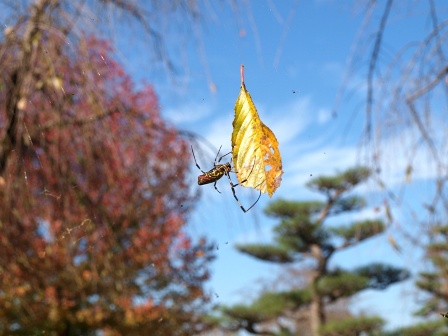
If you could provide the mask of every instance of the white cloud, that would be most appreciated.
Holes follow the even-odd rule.
[[[285,145],[305,130],[313,121],[315,116],[313,113],[314,108],[312,106],[310,97],[301,97],[293,101],[275,107],[269,111],[265,111],[265,108],[262,106],[260,115],[265,124],[275,133],[277,138],[281,144]]]
[[[275,134],[280,144],[285,145],[290,142],[307,128],[313,120],[313,115],[317,120],[317,115],[312,113],[313,110],[310,97],[303,97],[295,100],[286,104],[278,106],[268,110],[262,103],[256,103],[257,109],[262,120]],[[205,137],[212,143],[218,146],[222,144],[224,149],[227,145],[229,149],[231,140],[233,113],[223,113],[224,117],[214,118],[213,122],[207,127],[208,131]]]
[[[206,139],[218,148],[222,145],[223,147],[223,151],[229,151],[231,147],[232,122],[233,118],[233,114],[229,113],[225,113],[222,117],[218,117],[214,119],[212,123],[208,126],[206,126],[207,132],[205,135]]]
[[[381,169],[381,176],[388,186],[401,184],[406,182],[406,172],[408,165],[412,165],[412,171],[410,177],[410,182],[417,180],[427,180],[436,178],[439,173],[435,162],[427,145],[421,145],[421,135],[414,125],[413,127],[401,128],[399,132],[392,134],[388,137],[384,136],[382,141],[378,145],[377,154]],[[431,136],[433,137],[435,146],[438,147],[438,151],[442,152],[441,148],[445,146],[444,134],[445,130],[441,127],[439,132],[432,132]],[[446,159],[441,157],[442,165],[446,166]]]
[[[284,172],[282,186],[279,191],[288,185],[287,189],[301,188],[311,177],[323,175],[330,175],[359,164],[369,166],[373,163],[371,158],[374,150],[373,148],[362,148],[358,145],[344,146],[337,146],[339,138],[332,139],[332,143],[316,141],[305,146],[306,141],[302,141],[299,136],[297,143],[282,147],[283,168]],[[406,172],[408,165],[412,164],[412,172],[409,183],[437,178],[438,174],[437,167],[426,146],[418,146],[420,139],[417,129],[409,128],[383,139],[377,149],[376,165],[381,167],[381,179],[390,189],[406,183]],[[380,186],[374,183],[366,187],[366,191],[379,190]],[[368,156],[364,155],[367,151]]]
[[[319,124],[321,124],[325,123],[329,120],[331,119],[332,113],[330,109],[326,108],[320,108],[317,113],[318,117],[317,120]]]
[[[306,153],[295,155],[295,159],[293,161],[289,160],[284,155],[284,170],[285,172],[282,184],[290,186],[292,188],[302,187],[310,178],[322,175],[329,175],[334,173],[337,171],[341,171],[355,164],[357,151],[356,147],[328,147],[315,148]]]
[[[287,103],[270,108],[268,108],[260,102],[256,102],[258,112],[263,122],[273,131],[282,147],[292,143],[294,139],[309,128],[312,123],[323,123],[331,117],[331,113],[328,109],[324,108],[319,109],[313,106],[310,97],[301,97]],[[229,109],[223,112],[215,111],[213,107],[203,103],[199,104],[187,104],[179,108],[172,108],[167,110],[165,115],[175,123],[195,123],[195,129],[199,127],[196,124],[213,113],[216,116],[210,122],[202,123],[200,126],[201,132],[207,140],[218,148],[221,144],[224,150],[230,149],[231,136],[232,132],[233,109]],[[309,148],[310,141],[302,143]]]
[[[196,122],[207,117],[212,114],[213,108],[211,105],[204,103],[195,103],[189,102],[175,108],[169,108],[164,111],[164,116],[171,121],[176,124],[185,123],[191,123]]]
[[[328,128],[326,122],[331,116],[330,110],[324,107],[315,107],[310,97],[299,97],[292,101],[269,109],[260,103],[256,103],[259,108],[259,113],[262,119],[275,133],[279,141],[282,154],[284,175],[282,185],[276,195],[291,199],[311,195],[304,185],[310,178],[322,175],[330,175],[358,164],[372,164],[363,158],[371,157],[374,149],[362,148],[358,145],[345,146],[339,145],[344,134],[337,132],[320,131],[309,133],[310,128],[323,127]],[[411,158],[413,167],[412,181],[432,178],[436,177],[436,170],[434,165],[429,159],[427,148],[422,146],[415,151],[408,150],[418,142],[419,137],[415,129],[410,128],[387,137],[379,145],[381,150],[377,160],[382,170],[381,179],[390,188],[401,185],[405,182],[406,168]],[[203,135],[216,149],[222,145],[222,152],[227,153],[230,149],[232,127],[233,111],[228,109],[223,113],[214,113],[215,117],[210,122],[206,121],[199,126]],[[189,107],[183,110],[195,110],[200,112],[184,118],[207,116],[213,108],[200,103],[199,108]],[[203,169],[209,169],[212,165],[212,161],[216,153],[206,152],[206,158],[198,158]],[[378,191],[380,187],[375,183],[371,183],[360,191],[367,192]],[[187,113],[176,109],[177,114]],[[337,124],[332,124],[333,130]]]

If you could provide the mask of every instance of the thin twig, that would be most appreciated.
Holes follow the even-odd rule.
[[[376,37],[373,49],[370,60],[368,74],[368,85],[366,113],[367,124],[366,127],[366,132],[367,138],[371,137],[372,126],[372,122],[371,120],[372,116],[373,94],[373,89],[374,85],[373,83],[375,70],[379,54],[381,48],[382,40],[385,28],[390,11],[392,6],[393,0],[388,0],[380,22],[380,25]]]

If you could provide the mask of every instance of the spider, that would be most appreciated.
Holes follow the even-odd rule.
[[[194,153],[192,145],[191,147],[193,156],[196,166],[203,174],[198,176],[198,185],[203,185],[207,184],[214,183],[214,187],[217,192],[221,193],[218,189],[216,185],[217,181],[225,175],[227,176],[229,181],[232,192],[235,199],[244,213],[248,212],[257,203],[261,196],[261,191],[256,201],[247,209],[244,208],[239,200],[236,195],[235,191],[235,187],[247,181],[247,178],[239,183],[235,184],[232,181],[229,174],[230,172],[237,173],[233,171],[230,162],[222,164],[220,164],[222,158],[232,153],[230,152],[226,154],[221,156],[218,161],[217,161],[222,145],[219,149],[214,161],[214,167],[210,170],[206,172],[202,170],[198,164]],[[252,169],[251,171],[248,176],[252,173]]]

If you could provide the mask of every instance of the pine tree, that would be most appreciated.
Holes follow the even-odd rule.
[[[446,323],[442,318],[437,320],[422,322],[414,325],[401,328],[390,332],[384,333],[384,336],[429,336],[427,335],[436,336],[448,336],[448,329]]]
[[[447,240],[448,236],[448,225],[434,227],[431,231],[433,235],[433,241],[426,246],[426,258],[430,261],[432,270],[421,272],[416,283],[417,287],[423,290],[429,294],[428,298],[423,305],[423,306],[417,313],[418,315],[427,316],[436,313],[446,312],[448,309],[448,256],[447,258],[448,246]]]
[[[415,335],[417,336],[430,334],[435,335],[448,335],[448,320],[438,314],[448,312],[448,245],[447,241],[448,237],[448,225],[436,225],[430,231],[432,239],[426,246],[426,257],[430,264],[430,270],[420,272],[419,277],[416,282],[417,287],[427,293],[427,297],[423,303],[421,308],[415,314],[426,317],[433,316],[437,316],[437,320],[421,323],[417,325],[395,331],[392,335]]]
[[[265,211],[267,215],[281,221],[274,229],[274,244],[259,244],[237,245],[238,250],[259,260],[280,264],[294,264],[307,260],[312,262],[308,285],[302,288],[294,288],[281,292],[267,291],[249,305],[237,305],[230,307],[222,307],[223,318],[220,323],[226,328],[233,330],[243,329],[254,334],[289,335],[297,334],[299,321],[297,319],[301,311],[308,310],[310,332],[300,328],[300,335],[326,336],[339,335],[373,335],[380,330],[383,322],[379,317],[352,317],[336,321],[329,321],[327,308],[341,299],[350,297],[366,289],[384,289],[390,285],[408,278],[408,271],[380,263],[374,263],[349,270],[338,267],[329,268],[329,262],[332,256],[339,252],[380,234],[385,230],[384,222],[378,219],[356,221],[344,226],[328,227],[325,223],[330,217],[358,210],[365,206],[365,200],[357,196],[347,195],[352,189],[369,178],[370,172],[367,168],[357,167],[333,176],[325,176],[312,179],[307,185],[312,190],[325,195],[325,201],[293,201],[279,200],[270,204]]]

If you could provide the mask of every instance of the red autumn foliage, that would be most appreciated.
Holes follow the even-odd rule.
[[[24,50],[25,38],[20,41],[20,28],[15,40],[6,39],[0,47],[0,62],[2,69],[0,76],[0,334],[39,334],[45,331],[53,335],[87,335],[102,331],[104,335],[181,335],[196,334],[204,326],[199,315],[207,301],[203,286],[209,275],[207,266],[212,257],[212,247],[204,240],[194,243],[182,230],[193,197],[188,183],[189,149],[176,130],[165,123],[159,114],[156,95],[150,85],[137,89],[123,69],[111,56],[113,51],[107,43],[94,38],[82,40],[75,46],[67,46],[65,39],[49,33],[35,36],[30,50]]]

